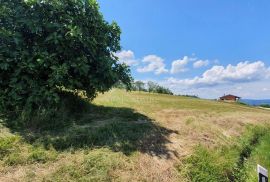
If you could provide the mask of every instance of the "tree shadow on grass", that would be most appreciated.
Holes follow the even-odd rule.
[[[136,151],[159,157],[170,158],[173,153],[175,156],[175,151],[171,151],[167,148],[166,144],[170,143],[168,136],[173,133],[177,133],[178,132],[160,126],[146,116],[129,108],[109,107],[98,106],[91,104],[87,101],[72,95],[66,95],[62,106],[57,112],[57,113],[48,117],[44,116],[33,117],[27,124],[18,125],[13,118],[7,117],[4,121],[6,126],[11,129],[11,131],[19,134],[29,143],[35,145],[42,145],[46,148],[50,148],[51,146],[58,151],[82,149],[83,148],[92,148],[107,147],[114,151],[120,151],[127,155],[129,155]]]

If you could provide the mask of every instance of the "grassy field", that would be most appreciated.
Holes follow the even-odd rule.
[[[270,111],[234,103],[228,103],[185,97],[155,94],[143,92],[129,92],[115,89],[100,95],[91,103],[78,98],[69,96],[64,100],[62,110],[49,123],[45,116],[30,120],[28,126],[22,126],[2,114],[0,126],[0,181],[253,181],[256,177],[255,169],[258,162],[270,168],[269,160],[270,156],[269,152],[270,145],[269,141]]]

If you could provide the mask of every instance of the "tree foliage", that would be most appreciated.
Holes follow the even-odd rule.
[[[133,83],[133,89],[139,91],[146,91],[144,82],[140,81],[137,81]]]
[[[63,88],[71,90],[84,90],[89,98],[93,99],[98,92],[104,92],[110,89],[114,84],[120,80],[130,88],[131,82],[130,69],[124,64],[120,64],[114,53],[120,50],[120,27],[114,22],[110,24],[106,22],[100,12],[96,1],[90,0],[0,0],[0,79],[0,103],[2,108],[15,109],[19,109],[27,106],[32,107],[49,106],[59,102],[59,88]]]
[[[141,81],[135,81],[137,82],[132,82],[131,90],[136,91],[142,91],[146,92],[155,93],[166,94],[173,95],[173,93],[170,89],[157,84],[157,83],[150,81],[146,83],[145,83]],[[124,89],[126,88],[124,84],[122,82],[119,82],[113,86],[120,89]]]

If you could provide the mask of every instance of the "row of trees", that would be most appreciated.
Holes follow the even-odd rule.
[[[146,83],[145,83],[141,81],[134,81],[136,82],[132,82],[131,86],[131,90],[136,91],[142,91],[146,92],[157,93],[173,95],[173,92],[169,89],[157,84],[157,83],[150,81],[149,81]],[[118,82],[115,87],[123,89],[127,87],[121,82]]]

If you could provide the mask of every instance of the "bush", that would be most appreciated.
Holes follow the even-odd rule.
[[[77,1],[79,0],[31,0],[27,1],[23,0],[0,0],[1,5],[0,10],[0,89],[0,109],[11,110],[21,110],[26,107],[31,109],[44,107],[48,108],[60,102],[59,93],[62,88],[73,90],[84,90],[89,98],[92,99],[96,96],[97,92],[106,92],[119,80],[130,87],[131,78],[129,68],[124,64],[120,64],[117,57],[113,56],[115,52],[120,50],[120,29],[116,23],[109,24],[104,19],[100,12],[97,3],[93,0]]]

